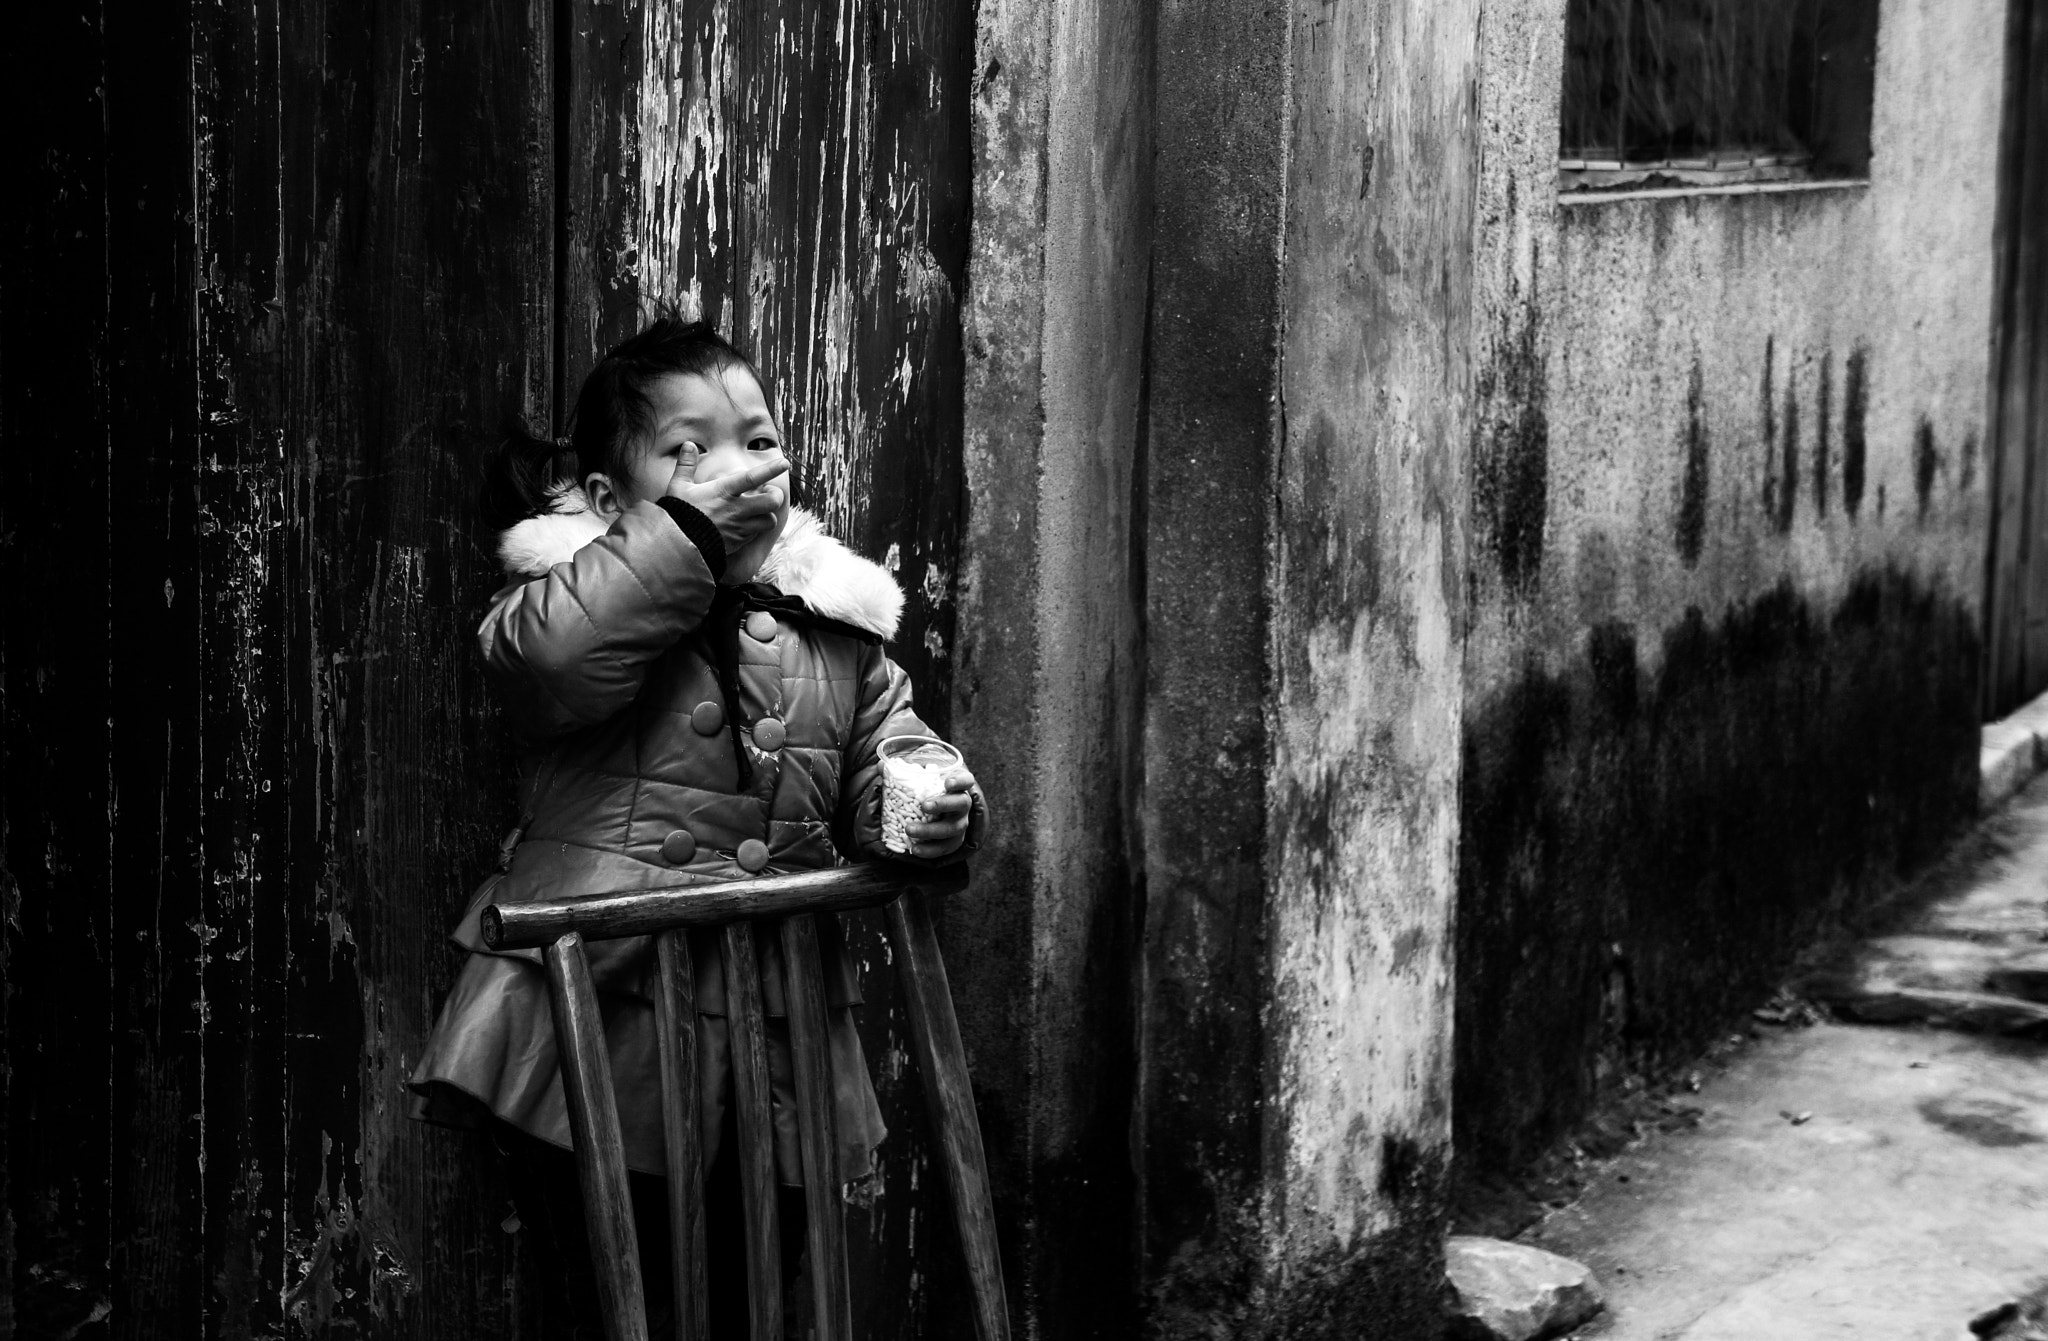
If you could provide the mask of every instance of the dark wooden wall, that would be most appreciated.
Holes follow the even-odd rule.
[[[1998,277],[1992,407],[1990,556],[1987,570],[1985,708],[1987,717],[1998,718],[2048,689],[2048,0],[2011,0],[2007,53],[2006,104],[1999,185]]]
[[[558,423],[564,391],[646,300],[694,277],[708,310],[761,348],[802,454],[804,483],[834,525],[917,589],[902,652],[929,704],[943,705],[958,471],[958,293],[965,246],[965,149],[948,118],[963,97],[971,18],[940,3],[620,6],[541,0],[454,6],[257,2],[236,7],[59,5],[19,16],[0,298],[0,430],[15,455],[0,506],[0,916],[5,1036],[0,1335],[530,1337],[542,1334],[500,1167],[486,1142],[409,1122],[401,1085],[455,964],[441,939],[510,819],[507,745],[472,650],[472,629],[495,579],[473,516],[478,463],[490,437],[517,418]],[[862,1286],[875,1335],[913,1334],[948,1307],[929,1298],[938,1223],[910,1188],[919,1143],[886,986],[868,1027],[899,1139],[876,1197]],[[663,53],[722,61],[720,152],[685,202],[647,202],[638,124],[594,115],[669,92]],[[617,252],[606,238],[663,238],[667,257]],[[692,230],[711,199],[740,238]]]

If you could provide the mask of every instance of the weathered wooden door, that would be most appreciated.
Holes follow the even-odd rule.
[[[1990,553],[1987,573],[1985,710],[1988,717],[2000,716],[2048,689],[2048,0],[2010,0],[2006,114],[1999,186],[1998,301],[1994,351],[1990,496]]]
[[[669,301],[699,310],[756,355],[783,418],[797,477],[796,502],[821,514],[829,530],[891,567],[909,598],[893,655],[910,672],[926,717],[943,731],[947,718],[952,591],[959,515],[962,358],[959,312],[968,241],[969,150],[966,82],[973,42],[971,7],[940,0],[627,0],[576,7],[569,48],[563,325],[563,404],[602,349],[632,331],[650,302]],[[849,1224],[857,1335],[968,1335],[955,1251],[932,1193],[917,1077],[903,1067],[911,1048],[878,915],[848,918],[855,957],[868,967],[862,1029],[891,1133],[878,1186],[862,1189]]]
[[[488,1141],[409,1122],[402,1085],[455,963],[441,938],[510,821],[507,746],[471,640],[494,577],[473,505],[481,453],[515,419],[558,426],[568,389],[648,299],[689,295],[762,355],[789,421],[808,500],[860,549],[890,561],[913,596],[900,655],[943,721],[959,468],[958,297],[965,255],[967,7],[927,0],[733,4],[507,0],[464,6],[253,2],[239,6],[58,4],[22,11],[11,30],[28,78],[12,80],[8,225],[0,265],[0,413],[13,487],[0,496],[0,1010],[4,1010],[0,1335],[540,1337],[529,1242]],[[911,1185],[921,1142],[876,931],[860,940],[881,984],[866,1025],[896,1137],[863,1224],[862,1303],[872,1335],[947,1334],[947,1249]]]

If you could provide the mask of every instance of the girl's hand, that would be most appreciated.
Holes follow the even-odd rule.
[[[906,832],[912,843],[911,855],[927,860],[946,857],[957,851],[966,839],[970,823],[973,791],[976,785],[973,775],[966,768],[957,768],[947,776],[945,793],[928,799],[922,803],[927,820],[907,826]]]
[[[682,452],[664,493],[689,504],[711,520],[724,540],[727,555],[733,554],[775,526],[786,497],[784,490],[767,483],[788,472],[789,464],[779,450],[735,470],[700,482],[695,479],[696,454]]]

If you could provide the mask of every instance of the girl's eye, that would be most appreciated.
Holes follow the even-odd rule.
[[[758,437],[751,440],[748,445],[750,451],[773,451],[778,449],[780,445],[776,439],[768,437]]]

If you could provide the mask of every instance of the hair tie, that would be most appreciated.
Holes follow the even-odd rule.
[[[568,436],[557,436],[552,442],[558,452],[567,452],[573,450],[573,439]]]

